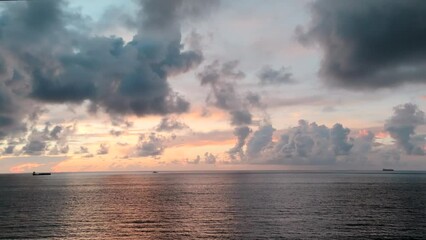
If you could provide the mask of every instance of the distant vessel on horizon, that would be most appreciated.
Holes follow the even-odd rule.
[[[157,171],[153,171],[152,173],[159,173]]]
[[[383,168],[382,171],[394,171],[394,169],[387,168]]]
[[[51,173],[43,172],[38,173],[34,172],[32,174],[33,176],[42,175],[51,175]]]

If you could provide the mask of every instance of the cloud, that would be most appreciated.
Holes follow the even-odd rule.
[[[216,162],[216,156],[211,153],[206,152],[204,155],[204,160],[206,164],[215,164]]]
[[[245,97],[249,105],[252,105],[250,106],[260,108],[264,108],[266,107],[261,101],[261,97],[257,94],[252,92],[248,92]]]
[[[373,132],[366,130],[361,130],[356,138],[352,139],[350,148],[347,156],[345,160],[349,162],[353,162],[354,161],[359,164],[365,164],[368,159],[369,155],[373,150],[375,138],[375,136]],[[383,153],[388,154],[388,151],[383,150],[374,157],[382,157]]]
[[[328,113],[331,112],[335,112],[336,110],[337,109],[333,106],[326,106],[322,108],[322,112]]]
[[[10,172],[15,173],[19,173],[26,172],[33,169],[37,168],[41,166],[43,166],[43,164],[37,163],[23,163],[25,164],[21,164],[11,167],[9,170]]]
[[[280,67],[282,68],[276,70],[274,69],[270,66],[266,65],[259,71],[258,76],[261,85],[278,85],[290,83],[294,83],[292,72],[291,74],[288,69],[284,67]]]
[[[239,64],[239,61],[237,60],[232,60],[234,61],[229,61],[222,64],[222,68],[221,70],[223,75],[233,79],[241,79],[245,77],[245,73],[240,70],[236,70]]]
[[[108,154],[109,150],[109,146],[106,144],[100,144],[99,147],[98,151],[97,149],[97,154],[100,155],[104,155]]]
[[[236,158],[237,153],[238,155],[241,160],[244,156],[243,148],[245,144],[247,138],[251,132],[251,130],[249,127],[245,126],[242,127],[239,127],[235,128],[234,133],[234,134],[237,138],[237,142],[235,146],[228,151],[229,155],[230,155],[231,159],[235,160]]]
[[[393,0],[379,0],[371,1],[367,0],[351,1],[329,0],[317,0],[311,6],[311,24],[304,29],[300,26],[296,29],[302,43],[319,45],[324,52],[320,70],[320,75],[332,84],[352,88],[370,89],[395,86],[408,82],[417,82],[424,83],[426,79],[426,31],[425,33],[426,23],[423,19],[426,8],[426,2],[421,0],[409,0],[405,1]]]
[[[199,164],[201,160],[201,159],[200,155],[196,155],[198,156],[194,159],[192,160],[187,160],[186,162],[189,164]]]
[[[66,154],[69,152],[69,145],[60,146],[56,145],[50,150],[49,155],[53,155]]]
[[[23,148],[23,152],[28,155],[39,155],[44,154],[44,153],[47,148],[46,142],[36,139],[31,139]]]
[[[280,136],[278,140],[274,141],[272,137],[275,130],[271,125],[266,125],[261,127],[253,133],[252,138],[248,140],[247,149],[247,157],[246,161],[254,163],[292,164],[301,165],[313,165],[332,164],[336,162],[340,156],[348,156],[352,147],[349,136],[349,129],[345,128],[340,124],[335,124],[331,129],[324,125],[319,125],[315,123],[310,123],[304,120],[299,120],[299,125],[289,129],[285,133]]]
[[[10,145],[6,147],[3,152],[4,155],[8,155],[13,154],[15,147],[15,145]]]
[[[162,136],[158,135],[155,133],[151,133],[149,134],[143,134],[139,137],[139,141],[134,151],[134,155],[140,157],[155,157],[159,156],[164,152],[165,148],[165,140]]]
[[[123,132],[124,131],[112,129],[110,130],[110,134],[116,137],[120,136]]]
[[[77,154],[88,154],[89,152],[88,147],[82,146],[80,146],[79,150],[74,153]]]
[[[58,139],[59,138],[58,133],[59,135],[62,130],[62,127],[58,125],[56,126],[51,130],[50,134],[49,134],[51,138],[56,139]]]
[[[203,38],[202,35],[201,35],[195,31],[192,31],[187,37],[185,40],[185,41],[191,49],[200,50],[202,49],[202,42]]]
[[[215,61],[210,64],[205,66],[202,72],[198,73],[198,77],[202,86],[209,86],[211,90],[211,94],[206,100],[208,104],[211,104],[220,109],[227,111],[230,116],[230,124],[235,126],[234,135],[237,136],[237,144],[228,152],[231,158],[235,160],[237,153],[240,158],[244,155],[242,149],[245,143],[245,140],[250,132],[250,128],[246,126],[252,124],[253,118],[249,108],[255,106],[256,104],[260,104],[260,97],[252,93],[247,94],[246,98],[241,98],[236,88],[235,81],[245,77],[245,74],[241,71],[237,69],[238,65],[238,61],[234,61],[226,62],[222,64],[218,61]]]
[[[39,130],[34,126],[29,133],[23,141],[24,145],[20,151],[16,151],[16,155],[43,155],[47,153],[51,155],[64,154],[68,153],[69,149],[67,142],[68,137],[74,133],[76,129],[76,125],[75,124],[67,126],[56,125],[51,129],[51,125],[48,121],[44,126],[44,128]],[[54,144],[54,147],[48,152],[50,144]]]
[[[237,69],[239,61],[234,61],[226,62],[222,64],[218,61],[214,61],[204,67],[204,70],[197,75],[202,86],[210,86],[211,93],[206,100],[207,103],[225,111],[230,115],[230,125],[235,126],[234,131],[234,135],[238,138],[235,146],[228,151],[229,156],[233,162],[239,158],[239,160],[244,159],[244,153],[243,148],[246,142],[246,139],[252,130],[248,126],[254,123],[252,111],[253,109],[262,110],[263,116],[265,122],[269,117],[265,110],[266,106],[262,103],[259,95],[252,92],[241,94],[237,85],[237,81],[245,77],[245,75],[242,71]]]
[[[238,61],[234,61],[226,62],[222,64],[218,61],[214,61],[204,67],[204,70],[197,75],[202,86],[209,86],[212,94],[207,97],[206,102],[220,109],[227,111],[231,117],[231,124],[238,126],[252,124],[252,115],[249,109],[254,98],[241,98],[236,88],[234,81],[242,78],[246,75],[241,71],[236,69],[238,66]]]
[[[341,123],[336,123],[330,130],[330,139],[333,146],[333,150],[336,155],[347,155],[351,149],[353,145],[352,144],[348,142],[348,136],[350,132],[350,128],[344,128]]]
[[[184,123],[180,122],[175,118],[170,117],[166,116],[168,117],[163,117],[160,122],[155,128],[156,131],[159,132],[171,132],[177,130],[188,129],[189,127]]]
[[[192,132],[191,134],[185,135],[180,136],[176,141],[176,145],[180,146],[184,145],[189,146],[193,146],[218,145],[222,145],[222,144],[230,142],[232,139],[232,131],[228,130],[219,131],[215,130],[214,131],[206,132]]]
[[[215,164],[216,162],[216,156],[211,153],[207,152],[204,153],[204,158],[203,162],[206,164]],[[187,160],[186,163],[189,164],[198,164],[202,162],[202,159],[200,155],[196,155],[198,156],[194,159],[192,160]]]
[[[31,109],[33,105],[32,103],[24,99],[20,99],[16,97],[15,91],[19,91],[16,87],[7,83],[13,76],[9,78],[8,76],[0,75],[0,139],[4,138],[7,136],[25,132],[27,128],[24,119],[28,116],[27,113],[31,116],[33,111]]]
[[[113,6],[109,6],[102,15],[99,20],[96,24],[95,31],[101,35],[114,35],[118,31],[122,30],[126,31],[134,31],[138,25],[137,21],[134,16],[130,15],[123,7]]]
[[[248,125],[252,123],[252,116],[250,112],[248,110],[244,109],[245,110],[233,110],[230,112],[231,118],[231,124],[234,125],[239,126],[244,125]]]
[[[53,157],[45,156],[27,156],[23,157],[19,156],[19,157],[14,156],[12,157],[8,157],[0,159],[1,164],[0,165],[0,172],[10,172],[14,169],[15,170],[21,169],[20,173],[21,172],[44,171],[52,171],[52,167],[65,160],[66,160],[66,156],[57,156]],[[33,164],[35,165],[26,165],[28,164]],[[36,168],[35,164],[38,165]]]
[[[79,104],[86,100],[91,103],[90,112],[96,112],[99,108],[112,116],[137,115],[135,116],[177,114],[188,111],[190,103],[185,98],[174,91],[168,83],[168,77],[191,70],[202,62],[203,56],[200,49],[184,50],[181,41],[181,26],[185,21],[203,18],[218,6],[218,1],[193,1],[189,0],[177,1],[137,1],[140,8],[135,20],[120,13],[116,16],[122,24],[135,29],[133,40],[127,43],[120,37],[91,34],[95,25],[74,9],[69,8],[66,2],[57,0],[41,0],[39,1],[22,1],[6,3],[0,17],[0,99],[0,138],[18,131],[25,131],[24,119],[29,110],[46,103],[72,103]]]
[[[271,97],[268,101],[268,106],[271,107],[277,107],[296,106],[304,105],[317,106],[321,106],[329,104],[337,104],[339,101],[327,98],[326,96],[312,95],[314,96],[303,96],[291,98],[281,98]]]
[[[403,149],[407,154],[412,155],[424,155],[424,149],[420,146],[416,146],[413,142],[413,136],[415,135],[415,131],[416,127],[426,124],[425,114],[415,104],[407,103],[405,104],[394,107],[394,112],[391,118],[386,121],[384,128],[396,142],[397,146]]]
[[[253,158],[257,156],[266,146],[272,142],[272,138],[273,132],[276,130],[269,124],[268,124],[261,127],[256,131],[253,134],[253,135],[248,142],[246,151],[249,158]]]
[[[244,138],[235,148],[242,151],[240,159],[242,163],[261,164],[311,165],[334,165],[360,167],[365,165],[378,164],[385,166],[401,166],[400,160],[403,156],[404,151],[408,155],[424,155],[425,140],[424,135],[416,135],[415,131],[417,127],[426,124],[424,113],[414,104],[408,103],[394,107],[394,115],[387,120],[383,129],[378,127],[375,131],[382,135],[384,130],[389,132],[390,136],[395,139],[396,145],[375,142],[377,136],[369,130],[360,130],[354,133],[339,123],[335,123],[331,128],[314,122],[310,123],[305,120],[299,120],[298,126],[278,131],[283,133],[279,136],[273,136],[276,131],[270,123],[264,123],[248,137]],[[245,141],[247,141],[245,152],[243,149]]]
[[[245,97],[240,96],[235,81],[244,78],[245,74],[241,70],[237,70],[238,65],[238,61],[234,61],[226,62],[222,64],[219,61],[215,61],[210,64],[205,66],[202,72],[198,73],[198,77],[202,86],[209,86],[212,94],[207,97],[206,102],[229,113],[230,119],[230,124],[235,126],[234,134],[237,138],[236,145],[227,152],[234,161],[238,155],[240,159],[244,156],[242,147],[245,145],[245,140],[248,136],[250,132],[250,128],[247,126],[253,124],[253,116],[251,112],[251,108],[259,108],[264,105],[261,103],[260,96],[252,92],[248,92]]]

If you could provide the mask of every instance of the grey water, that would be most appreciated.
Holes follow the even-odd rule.
[[[62,239],[208,239],[426,239],[426,172],[371,172],[162,172],[155,174],[145,172],[119,173],[94,173],[54,174],[50,176],[33,176],[29,174],[0,174],[0,239],[39,239],[43,238]]]

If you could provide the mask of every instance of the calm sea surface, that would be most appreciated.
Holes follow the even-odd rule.
[[[347,172],[235,172],[191,173],[160,173],[156,174],[148,173],[54,174],[50,176],[33,176],[26,174],[0,175],[0,239],[30,238],[113,239],[192,239],[196,238],[217,239],[367,239],[426,239],[426,173]]]

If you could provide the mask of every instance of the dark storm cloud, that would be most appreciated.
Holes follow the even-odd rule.
[[[290,73],[288,69],[284,67],[283,67],[279,69],[274,69],[270,66],[265,66],[259,71],[258,76],[259,80],[260,78],[260,84],[263,85],[277,85],[289,83],[293,83],[294,82],[292,73]]]
[[[394,109],[394,113],[392,117],[386,121],[385,125],[385,129],[389,132],[392,138],[395,139],[397,145],[404,150],[407,154],[412,155],[424,155],[424,151],[421,146],[414,145],[413,137],[415,136],[415,130],[418,126],[426,124],[425,116],[424,112],[420,110],[415,104],[407,103],[407,104],[396,106]]]
[[[16,98],[14,93],[15,89],[14,88],[10,89],[5,82],[2,82],[3,76],[2,78],[0,74],[0,139],[5,137],[11,134],[24,132],[27,128],[25,123],[23,119],[27,116],[29,111],[31,116],[31,105],[28,101]]]
[[[181,41],[181,25],[184,21],[198,19],[207,15],[218,5],[218,1],[193,1],[189,0],[175,1],[139,1],[140,11],[135,18],[125,16],[122,12],[116,16],[127,27],[135,29],[136,34],[131,42],[126,43],[119,37],[105,37],[91,34],[92,26],[85,16],[69,8],[65,1],[50,0],[5,2],[0,17],[0,133],[2,137],[23,128],[23,121],[29,108],[45,103],[80,103],[88,99],[92,113],[101,108],[112,116],[123,115],[132,115],[143,116],[149,114],[161,115],[186,112],[189,108],[189,102],[172,90],[168,82],[168,77],[191,70],[203,60],[201,49],[191,50],[184,50]]]
[[[5,62],[3,58],[3,57],[0,56],[0,75],[4,73],[5,73],[6,69]]]
[[[355,88],[374,88],[394,86],[407,82],[426,82],[426,20],[424,16],[426,12],[426,1],[420,0],[352,0],[348,1],[334,0],[318,0],[311,5],[312,13],[312,22],[306,29],[298,28],[300,40],[304,43],[314,43],[319,45],[324,53],[321,65],[320,74],[326,79],[337,85]]]

